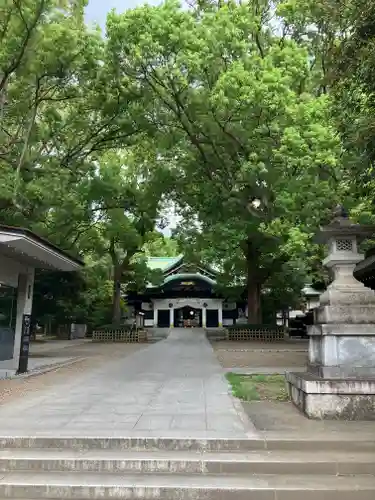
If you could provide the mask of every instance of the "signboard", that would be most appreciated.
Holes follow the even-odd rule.
[[[20,352],[18,373],[22,374],[28,372],[28,363],[30,342],[31,328],[31,314],[23,314],[22,326],[21,337]]]

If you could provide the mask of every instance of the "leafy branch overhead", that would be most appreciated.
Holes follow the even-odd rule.
[[[69,251],[80,254],[88,262],[77,308],[99,317],[112,301],[112,317],[119,321],[121,298],[131,289],[143,289],[148,282],[161,279],[147,270],[146,261],[152,255],[177,255],[177,242],[163,237],[159,231],[165,227],[166,213],[175,208],[180,218],[175,232],[186,256],[218,267],[220,290],[247,291],[249,321],[260,322],[262,297],[279,307],[298,302],[300,290],[307,281],[326,279],[320,265],[321,251],[311,243],[311,236],[337,202],[348,202],[353,216],[368,220],[374,219],[373,144],[373,39],[374,9],[360,0],[315,2],[311,0],[251,0],[239,3],[208,0],[191,2],[183,7],[173,0],[154,7],[148,5],[108,15],[105,38],[99,29],[84,25],[85,0],[2,0],[0,4],[0,223],[27,226]]]
[[[175,201],[180,207],[186,226],[196,217],[198,230],[204,235],[206,249],[215,247],[216,257],[233,262],[233,256],[237,255],[248,286],[249,308],[255,320],[260,317],[259,295],[261,288],[275,269],[279,269],[291,258],[282,249],[292,237],[294,227],[299,226],[309,234],[319,223],[324,212],[332,207],[334,192],[340,174],[338,160],[340,149],[337,136],[329,117],[329,98],[325,95],[314,95],[308,81],[312,77],[305,48],[294,41],[274,34],[265,16],[251,8],[252,2],[238,5],[232,3],[200,9],[194,12],[180,8],[175,2],[167,2],[159,7],[142,7],[120,15],[110,14],[107,25],[109,49],[120,79],[135,80],[149,100],[145,102],[146,110],[156,125],[159,144],[175,151],[178,162],[175,172],[177,187]]]
[[[41,220],[51,207],[58,207],[66,195],[84,175],[88,175],[94,167],[93,159],[104,150],[133,143],[140,130],[133,122],[131,114],[137,107],[137,96],[133,88],[123,86],[117,88],[108,77],[104,40],[100,33],[85,28],[83,14],[86,0],[39,0],[11,1],[5,0],[0,6],[0,186],[0,208],[7,211],[7,219],[12,218],[14,223],[22,224],[27,219]]]

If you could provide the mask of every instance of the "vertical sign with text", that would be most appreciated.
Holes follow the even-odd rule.
[[[18,373],[26,373],[28,370],[28,363],[30,342],[31,328],[31,314],[23,314],[22,325],[21,340],[20,349],[20,353],[19,362]]]

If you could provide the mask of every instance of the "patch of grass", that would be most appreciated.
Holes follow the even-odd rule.
[[[259,401],[263,400],[274,401],[288,401],[289,399],[286,388],[285,377],[282,375],[269,375],[263,374],[245,375],[241,375],[233,373],[228,373],[226,376],[232,388],[233,395],[243,401]]]

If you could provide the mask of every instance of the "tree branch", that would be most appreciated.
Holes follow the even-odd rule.
[[[21,170],[27,153],[30,138],[35,121],[37,111],[39,103],[38,100],[38,96],[40,88],[40,81],[41,80],[37,79],[35,94],[35,100],[30,119],[29,124],[27,128],[24,140],[24,144],[22,150],[16,170],[15,177],[15,182],[13,194],[13,201],[15,206],[17,206],[17,198],[20,181]]]
[[[45,0],[40,0],[35,16],[30,26],[26,25],[25,28],[25,32],[18,55],[13,61],[8,68],[4,70],[0,82],[0,93],[4,88],[7,82],[9,77],[20,65],[25,54],[26,49],[29,44],[34,31],[43,13],[45,5]]]

